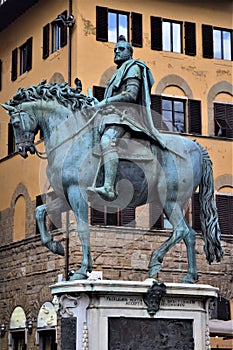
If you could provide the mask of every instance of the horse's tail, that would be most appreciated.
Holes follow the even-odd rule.
[[[206,149],[197,143],[202,155],[203,162],[202,169],[202,177],[199,186],[200,216],[201,225],[203,238],[204,238],[204,249],[206,256],[207,261],[211,264],[216,257],[216,261],[220,262],[223,252],[221,245],[221,234],[218,219],[218,215],[215,201],[214,196],[214,184],[212,166],[212,162],[210,158]]]

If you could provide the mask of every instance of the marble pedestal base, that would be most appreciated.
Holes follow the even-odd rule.
[[[161,349],[172,350],[176,349],[183,350],[209,350],[208,313],[209,301],[217,296],[217,288],[207,285],[176,284],[166,283],[166,294],[162,299],[159,311],[151,318],[143,299],[153,282],[152,278],[143,282],[104,280],[89,280],[66,282],[61,282],[51,286],[51,291],[54,296],[54,303],[59,302],[62,319],[61,340],[61,350],[150,350]]]

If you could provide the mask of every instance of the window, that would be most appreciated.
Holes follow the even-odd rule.
[[[50,42],[51,44],[51,52],[55,52],[66,45],[67,43],[67,27],[65,23],[61,19],[57,20],[57,19],[50,24],[50,23],[46,24],[43,28],[43,43],[42,58],[45,59],[49,56],[50,52]],[[67,11],[65,11],[57,17],[67,18]],[[51,29],[50,31],[50,27],[51,25]],[[51,34],[51,39],[50,37]]]
[[[20,61],[20,65],[19,69],[20,75],[26,72],[27,71],[31,70],[32,66],[32,38],[29,38],[19,49],[20,54],[19,55]],[[11,80],[14,81],[17,79],[18,69],[18,48],[15,48],[12,52],[12,65],[11,76]]]
[[[232,30],[213,27],[212,26],[203,24],[202,27],[202,37],[203,53],[203,57],[206,58],[213,58],[225,60],[232,60],[232,46],[233,48],[232,39],[233,35],[232,34]]]
[[[183,53],[183,32],[184,30],[185,55],[196,55],[196,27],[195,23],[187,22],[182,22],[165,19],[159,17],[155,17],[151,16],[151,49],[154,50],[174,52],[179,53]]]
[[[214,103],[214,111],[215,131],[215,136],[231,138],[233,138],[233,104],[228,103]]]
[[[151,102],[152,116],[154,123],[155,127],[161,130],[171,131],[175,132],[197,134],[201,134],[201,102],[198,100],[194,100],[190,99],[188,100],[176,98],[164,97],[160,95],[151,95]]]
[[[167,51],[180,53],[182,52],[181,41],[181,23],[177,23],[164,20],[163,19],[162,26],[162,47],[164,51]]]
[[[126,14],[108,11],[108,41],[111,42],[115,42],[116,44],[118,37],[123,34],[128,42],[128,14]]]
[[[181,133],[185,132],[185,101],[171,98],[162,98],[162,120],[165,125],[166,125],[168,130],[170,131],[174,131],[181,132]]]
[[[119,36],[123,34],[128,42],[130,39],[129,27],[133,28],[132,29],[131,36],[131,41],[133,46],[142,47],[142,15],[138,13],[131,13],[131,16],[129,13],[121,11],[109,9],[105,7],[101,7],[97,6],[96,9],[96,40],[101,41],[117,42]],[[130,17],[132,19],[130,24]]]
[[[126,208],[122,210],[116,209],[111,209],[105,206],[101,206],[97,207],[95,204],[95,208],[91,206],[91,225],[100,225],[121,226],[129,226],[134,227],[135,225],[135,209],[133,208]]]

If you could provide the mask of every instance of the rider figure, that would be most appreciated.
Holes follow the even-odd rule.
[[[96,104],[95,107],[99,112],[99,130],[101,137],[100,143],[104,164],[104,185],[101,187],[89,188],[90,191],[95,192],[108,199],[112,200],[116,198],[115,183],[118,165],[118,155],[116,147],[116,143],[117,139],[122,137],[126,131],[135,131],[141,134],[139,137],[143,138],[147,135],[161,146],[161,148],[166,148],[162,136],[154,126],[150,111],[150,91],[154,81],[151,72],[144,62],[132,59],[133,49],[130,43],[126,42],[124,37],[120,36],[114,50],[114,62],[117,66],[117,70],[109,81],[105,91],[104,100]]]

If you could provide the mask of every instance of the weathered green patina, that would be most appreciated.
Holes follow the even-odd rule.
[[[157,249],[152,252],[149,267],[149,274],[152,278],[160,269],[165,254],[177,243],[183,239],[187,247],[188,271],[182,282],[192,283],[198,280],[195,251],[195,232],[189,225],[184,216],[185,205],[199,185],[202,232],[205,244],[204,248],[208,262],[220,261],[223,253],[221,246],[218,219],[214,197],[212,163],[205,149],[199,144],[178,135],[160,134],[153,125],[150,109],[150,88],[153,81],[150,71],[142,61],[132,60],[132,47],[122,40],[115,47],[115,62],[119,69],[110,81],[103,101],[99,102],[80,93],[66,84],[47,84],[43,80],[39,85],[19,89],[15,96],[3,106],[9,112],[19,154],[26,158],[27,152],[39,154],[34,144],[34,137],[39,128],[43,131],[45,148],[48,162],[47,175],[57,197],[50,205],[44,204],[36,208],[36,217],[43,244],[55,253],[63,255],[64,250],[60,242],[54,241],[47,229],[45,219],[46,215],[58,211],[63,211],[71,208],[77,220],[77,228],[82,247],[83,257],[80,269],[75,272],[71,279],[86,279],[88,272],[92,271],[88,217],[88,194],[93,203],[103,204],[113,208],[137,207],[146,203],[155,203],[160,207],[173,227],[172,235]],[[101,165],[103,160],[104,170]]]

